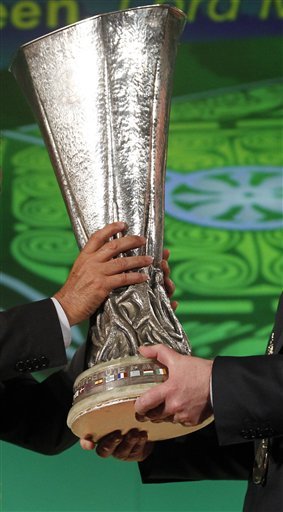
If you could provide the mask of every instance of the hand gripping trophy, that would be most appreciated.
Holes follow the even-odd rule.
[[[185,22],[185,15],[178,9],[162,4],[99,15],[55,31],[21,47],[12,65],[12,70],[30,103],[40,125],[71,220],[78,245],[82,248],[92,233],[109,223],[120,220],[127,222],[129,234],[143,235],[147,239],[146,253],[154,257],[153,265],[147,270],[150,279],[144,283],[113,291],[92,322],[88,364],[89,368],[78,377],[74,385],[74,401],[68,417],[68,425],[78,437],[92,436],[94,442],[116,428],[124,432],[139,425],[134,416],[134,401],[143,391],[167,378],[167,369],[155,361],[142,358],[137,351],[140,345],[162,343],[183,354],[190,355],[190,347],[186,336],[171,307],[164,288],[160,265],[163,247],[164,190],[167,139],[173,70],[178,40]],[[204,426],[190,427],[168,423],[155,423],[147,422],[143,424],[151,440],[162,439],[179,436]]]

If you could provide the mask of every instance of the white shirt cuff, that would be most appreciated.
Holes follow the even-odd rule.
[[[71,343],[71,328],[67,317],[61,305],[57,299],[53,297],[50,298],[53,302],[56,309],[61,328],[65,347],[66,349]]]

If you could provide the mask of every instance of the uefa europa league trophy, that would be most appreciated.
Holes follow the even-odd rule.
[[[89,368],[78,377],[74,385],[74,401],[68,417],[68,425],[79,438],[90,434],[94,441],[113,430],[120,429],[124,432],[140,425],[135,419],[133,406],[135,398],[148,388],[167,379],[167,370],[159,363],[142,358],[137,350],[140,345],[162,343],[183,354],[190,354],[189,343],[183,330],[172,310],[163,285],[163,275],[160,269],[163,246],[164,191],[168,123],[173,70],[178,40],[185,22],[185,15],[178,9],[162,5],[143,7],[96,16],[58,30],[21,47],[12,65],[12,70],[30,103],[39,123],[66,203],[78,244],[82,248],[92,233],[107,224],[121,219],[128,224],[128,234],[144,235],[147,240],[146,253],[155,257],[152,266],[144,271],[149,273],[149,282],[115,290],[96,314],[91,330],[92,341],[88,362]],[[187,427],[166,422],[158,424],[147,422],[142,424],[152,440],[179,436],[203,426]],[[142,249],[134,251],[138,255]]]

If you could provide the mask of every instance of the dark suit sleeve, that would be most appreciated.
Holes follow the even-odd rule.
[[[69,366],[65,369],[55,373],[40,384],[30,375],[23,375],[0,383],[0,403],[1,411],[0,434],[1,439],[44,454],[51,455],[59,453],[73,445],[78,440],[68,428],[66,423],[69,410],[72,404],[73,390],[73,383],[78,374],[85,370],[85,345],[78,350]]]
[[[66,354],[60,325],[55,307],[51,299],[46,299],[40,301],[16,307],[0,313],[0,377],[1,381],[27,373],[47,368],[62,366],[67,363]]]
[[[213,402],[216,428],[219,444],[224,445],[238,443],[244,440],[253,440],[265,437],[283,436],[283,355],[276,354],[271,356],[233,357],[219,357],[214,361],[212,378],[213,390]]]
[[[142,480],[145,483],[152,483],[186,481],[192,481],[208,479],[211,480],[223,479],[227,480],[232,479],[248,479],[254,456],[254,449],[252,443],[242,443],[238,445],[231,446],[219,447],[214,424],[214,423],[201,430],[185,436],[165,441],[156,442],[152,454],[143,462],[139,464]]]
[[[214,362],[212,373],[213,404],[216,428],[219,444],[224,445],[238,443],[244,440],[254,440],[266,437],[283,436],[283,357],[282,353],[283,339],[283,293],[279,302],[273,330],[274,338],[274,354],[270,355],[243,357],[217,357]]]

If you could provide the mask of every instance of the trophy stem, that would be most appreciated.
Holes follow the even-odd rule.
[[[91,330],[92,345],[89,357],[89,366],[121,357],[134,356],[139,354],[138,348],[142,345],[146,345],[162,343],[183,354],[190,354],[190,347],[185,332],[173,312],[163,284],[163,275],[160,269],[151,268],[149,271],[150,281],[115,291],[111,293],[102,310],[95,315]]]

